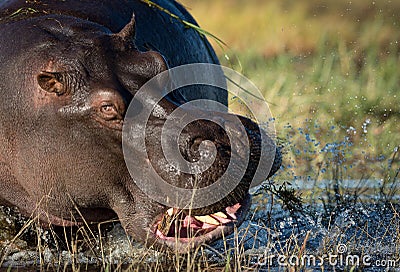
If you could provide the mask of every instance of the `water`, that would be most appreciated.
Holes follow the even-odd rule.
[[[261,186],[253,191],[254,197],[251,211],[237,233],[214,243],[211,248],[204,248],[210,263],[225,263],[228,254],[235,259],[233,252],[240,252],[240,262],[243,267],[252,267],[262,271],[283,271],[290,266],[299,268],[325,271],[349,269],[354,266],[367,271],[384,271],[398,269],[400,265],[399,257],[400,221],[397,213],[399,206],[394,202],[386,202],[370,195],[358,200],[354,203],[338,203],[329,208],[328,202],[304,203],[298,210],[286,210],[283,203]],[[16,246],[3,258],[2,267],[30,267],[39,264],[85,264],[91,267],[104,266],[105,262],[113,264],[138,262],[154,264],[163,258],[163,254],[143,248],[140,244],[132,243],[126,236],[121,226],[117,222],[104,231],[102,240],[92,241],[94,246],[78,248],[74,254],[67,250],[57,250],[51,240],[50,233],[45,231],[41,233],[41,254],[28,242],[24,242],[24,236],[16,241]],[[316,188],[312,187],[308,181],[296,180],[290,185],[297,190],[309,191]],[[365,184],[373,188],[380,188],[376,180],[368,180]],[[346,181],[341,185],[353,189],[354,181]],[[12,225],[16,218],[12,213],[5,221]],[[324,190],[330,181],[323,181],[317,187]]]

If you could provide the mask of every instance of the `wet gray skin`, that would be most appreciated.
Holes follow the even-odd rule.
[[[79,225],[85,220],[89,223],[102,221],[118,217],[128,234],[149,246],[186,252],[203,243],[209,243],[231,232],[234,226],[241,223],[250,205],[249,188],[252,177],[259,163],[260,131],[257,125],[244,117],[240,118],[251,146],[251,158],[241,181],[226,198],[210,206],[193,210],[174,210],[151,199],[136,186],[126,167],[127,162],[146,168],[151,164],[168,183],[178,187],[191,189],[196,188],[187,174],[178,175],[172,171],[166,171],[159,135],[165,120],[154,115],[148,120],[146,144],[149,158],[133,156],[125,162],[122,150],[122,127],[127,108],[137,90],[150,79],[171,66],[192,62],[217,62],[208,44],[195,31],[187,30],[177,21],[170,23],[168,16],[137,1],[49,1],[30,3],[23,1],[8,1],[0,3],[0,93],[1,97],[0,136],[0,203],[16,206],[26,215],[37,215],[44,226],[51,224],[66,226]],[[232,153],[225,130],[234,129],[228,120],[233,116],[226,113],[215,113],[216,117],[226,120],[224,128],[210,121],[200,120],[190,124],[182,131],[179,144],[180,152],[188,161],[199,159],[198,145],[206,139],[214,143],[218,151],[215,163],[205,172],[196,176],[197,186],[204,187],[213,183],[223,174],[232,156],[241,160],[240,152]],[[160,4],[188,20],[192,20],[183,8],[175,2],[159,1]],[[226,103],[226,94],[200,91],[197,96]],[[159,104],[167,112],[171,112],[181,103],[172,96]],[[274,151],[272,169],[265,174],[266,179],[280,167],[280,153]],[[28,7],[39,11],[9,17],[17,10]],[[188,113],[200,117],[203,113],[199,109]],[[197,98],[192,91],[185,97],[189,100]],[[136,154],[134,141],[131,153]],[[137,21],[131,19],[133,12]],[[217,213],[213,216],[198,217]]]

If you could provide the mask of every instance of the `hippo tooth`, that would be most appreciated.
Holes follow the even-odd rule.
[[[170,221],[164,217],[162,221],[158,224],[157,229],[159,231],[165,236],[167,236],[169,232],[170,228],[172,224],[172,222],[168,222]]]
[[[228,218],[226,214],[222,212],[218,212],[211,215],[214,216],[215,216],[226,219]]]
[[[197,220],[202,222],[205,223],[213,225],[220,225],[220,222],[217,220],[213,218],[209,215],[205,216],[194,216]]]
[[[174,209],[173,208],[169,208],[163,216],[162,220],[160,222],[157,227],[160,232],[164,235],[166,236],[168,233],[170,229],[172,224],[174,221],[174,216],[173,218],[174,213]]]
[[[171,208],[167,210],[166,213],[167,214],[170,216],[172,216],[174,214],[174,210],[175,209]]]

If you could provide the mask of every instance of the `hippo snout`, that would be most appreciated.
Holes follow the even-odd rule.
[[[212,194],[200,193],[198,198],[194,198],[185,206],[169,205],[167,199],[174,197],[162,191],[153,194],[151,198],[158,200],[164,196],[166,197],[160,201],[164,203],[157,214],[153,214],[148,231],[148,243],[160,247],[165,246],[181,252],[185,252],[203,243],[208,243],[231,233],[235,227],[241,224],[247,213],[251,203],[251,198],[248,192],[253,182],[259,183],[272,175],[279,169],[281,162],[281,153],[276,147],[271,137],[254,122],[248,118],[223,112],[206,112],[199,109],[184,109],[179,117],[170,117],[153,114],[147,122],[146,131],[146,155],[149,163],[160,178],[174,188],[190,190],[194,192],[213,187]],[[164,112],[172,114],[177,106],[164,100],[161,104]],[[262,152],[267,152],[267,160],[262,161]],[[219,194],[219,198],[214,197]]]

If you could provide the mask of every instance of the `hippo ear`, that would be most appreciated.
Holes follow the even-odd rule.
[[[124,42],[128,42],[128,41],[133,39],[135,35],[135,15],[133,14],[131,19],[129,23],[122,28],[119,32],[112,35],[113,36],[118,38]]]
[[[65,87],[63,83],[60,81],[62,81],[62,77],[60,73],[45,72],[41,72],[37,77],[37,80],[40,87],[44,90],[48,92],[55,93],[59,96],[65,93]]]

